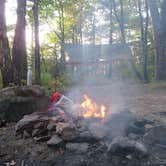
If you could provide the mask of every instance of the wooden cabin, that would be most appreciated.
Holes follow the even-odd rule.
[[[131,50],[129,46],[125,44],[116,44],[108,45],[104,44],[100,45],[86,44],[65,44],[64,48],[66,53],[68,57],[68,61],[66,62],[66,66],[71,70],[73,74],[76,73],[80,74],[84,73],[89,74],[102,74],[111,76],[112,70],[112,66],[118,64],[122,62],[127,61],[131,58]]]

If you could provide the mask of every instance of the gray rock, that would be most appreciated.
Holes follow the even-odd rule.
[[[37,106],[35,101],[31,98],[27,97],[4,97],[0,98],[0,119],[9,122],[16,122],[21,119],[24,115],[32,113],[36,111],[37,110]]]
[[[77,142],[86,142],[93,143],[99,141],[98,137],[96,137],[93,135],[88,131],[83,131],[85,132],[81,132],[77,139],[76,138]]]
[[[15,127],[16,133],[19,133],[24,131],[24,130],[28,129],[32,130],[33,129],[33,125],[41,121],[39,121],[39,116],[37,115],[32,116],[30,115],[31,116],[27,116],[22,119],[17,123]]]
[[[62,139],[66,141],[70,141],[76,138],[77,138],[78,134],[78,131],[76,127],[73,123],[63,123],[59,122],[61,123],[57,123],[56,129],[56,133],[60,135],[61,135]]]
[[[47,130],[51,131],[56,130],[56,125],[58,124],[54,123],[49,123],[47,126]]]
[[[66,149],[70,151],[72,151],[78,153],[86,153],[88,150],[89,144],[87,143],[67,143],[66,145]]]
[[[31,137],[31,134],[26,131],[24,131],[23,134],[23,139],[26,139]]]
[[[40,129],[47,128],[47,126],[48,122],[46,121],[42,122],[40,122],[34,125],[33,128],[36,129]]]
[[[145,133],[144,137],[143,137],[145,142],[148,143],[157,143],[162,145],[166,145],[166,138],[165,140],[166,136],[166,126],[164,125],[159,125],[161,126],[157,126],[149,128],[148,132]]]
[[[53,136],[47,141],[47,145],[50,146],[54,146],[59,147],[63,145],[63,141],[59,136],[55,135]]]
[[[118,137],[114,138],[110,145],[108,147],[108,155],[112,154],[115,155],[122,155],[126,156],[130,154],[136,155],[138,157],[146,157],[148,155],[148,151],[146,147],[141,143],[134,140],[132,140],[126,137]]]
[[[10,87],[0,90],[0,118],[1,120],[5,120],[8,122],[16,122],[21,119],[24,115],[30,114],[38,110],[40,110],[41,111],[46,109],[48,105],[49,99],[49,98],[45,96],[45,93],[43,88],[39,86],[18,86],[14,87]]]
[[[47,135],[47,130],[43,128],[44,129],[34,129],[32,132],[32,137],[41,136]]]
[[[56,123],[61,122],[65,122],[65,120],[62,116],[58,115],[59,116],[53,116],[51,119],[52,122]]]
[[[137,140],[141,137],[139,135],[132,133],[131,133],[127,136],[131,139],[133,140]]]
[[[33,139],[38,142],[41,141],[47,141],[52,137],[49,135],[45,135],[47,136],[34,137]]]
[[[7,97],[11,96],[9,97],[14,96],[29,97],[43,97],[45,94],[44,88],[43,88],[39,86],[17,86],[13,87],[9,87],[5,88],[0,91],[0,96],[9,96]]]

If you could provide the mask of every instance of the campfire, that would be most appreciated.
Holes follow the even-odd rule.
[[[106,106],[103,104],[100,105],[98,104],[94,101],[86,94],[84,94],[83,97],[84,97],[84,101],[80,104],[81,112],[81,116],[83,116],[85,118],[104,118],[106,117],[107,111]]]
[[[19,121],[17,123],[15,127],[16,136],[19,138],[28,139],[33,139],[35,143],[40,142],[40,146],[42,146],[41,142],[45,142],[48,146],[48,147],[55,148],[57,151],[63,149],[66,154],[73,154],[75,155],[72,159],[76,157],[77,154],[81,155],[90,154],[93,152],[98,153],[100,157],[101,154],[112,159],[113,156],[117,156],[124,159],[128,162],[132,159],[141,158],[146,158],[148,155],[148,150],[144,144],[140,140],[142,139],[145,132],[145,125],[150,124],[148,121],[141,121],[136,119],[134,114],[127,109],[125,109],[116,113],[112,113],[109,117],[109,110],[107,105],[101,103],[104,101],[98,100],[94,100],[86,94],[83,95],[83,101],[78,103],[75,108],[74,102],[66,96],[55,93],[51,99],[52,103],[51,104],[47,111],[41,112],[35,112],[27,116],[25,116]],[[75,109],[74,113],[79,113],[79,116],[72,116],[72,109],[76,108]],[[129,155],[130,160],[127,159]]]

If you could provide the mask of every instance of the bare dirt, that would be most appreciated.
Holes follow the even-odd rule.
[[[48,148],[45,143],[38,143],[31,139],[20,139],[15,136],[15,124],[9,123],[6,127],[0,128],[0,166],[7,165],[26,166],[52,166],[50,165],[59,166],[82,166],[90,165],[89,166],[95,165],[98,166],[105,166],[110,165],[114,166],[127,165],[139,165],[156,165],[149,161],[145,161],[140,162],[135,160],[130,162],[126,162],[126,160],[122,160],[120,165],[117,161],[121,160],[117,157],[112,159],[118,164],[111,164],[112,161],[106,161],[106,156],[102,154],[107,150],[102,146],[95,144],[91,147],[92,149],[84,155],[66,153],[63,148],[57,149]],[[160,89],[162,88],[154,89],[150,88],[146,85],[136,84],[124,84],[118,83],[113,85],[108,84],[103,86],[95,86],[91,87],[89,86],[82,88],[78,88],[75,93],[71,94],[74,100],[78,99],[78,94],[83,93],[88,93],[96,99],[97,101],[106,103],[109,107],[111,111],[118,111],[123,108],[126,107],[132,112],[136,113],[140,118],[144,118],[157,121],[157,123],[162,124],[166,124],[166,89]],[[161,163],[165,161],[163,158]]]

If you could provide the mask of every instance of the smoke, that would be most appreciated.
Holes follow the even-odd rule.
[[[79,114],[79,108],[78,106],[82,103],[83,99],[83,94],[87,94],[94,101],[99,105],[103,104],[107,106],[107,118],[99,120],[89,119],[87,124],[90,131],[96,136],[111,139],[117,136],[122,136],[126,134],[127,129],[130,124],[134,119],[133,113],[132,115],[127,108],[128,106],[128,98],[127,98],[130,88],[129,89],[130,83],[129,85],[130,80],[128,75],[124,74],[127,69],[124,67],[128,67],[128,62],[123,62],[122,64],[118,61],[110,63],[111,59],[108,58],[109,55],[115,56],[114,54],[122,56],[124,48],[119,48],[119,46],[114,47],[114,52],[110,52],[109,46],[103,45],[98,46],[92,45],[81,45],[77,46],[73,46],[74,50],[73,51],[71,46],[69,52],[78,57],[75,59],[71,59],[76,61],[74,66],[71,72],[71,74],[73,81],[73,86],[67,96],[73,100],[74,107],[70,109],[75,117]],[[123,53],[126,54],[126,51]],[[80,58],[77,56],[80,55]]]

